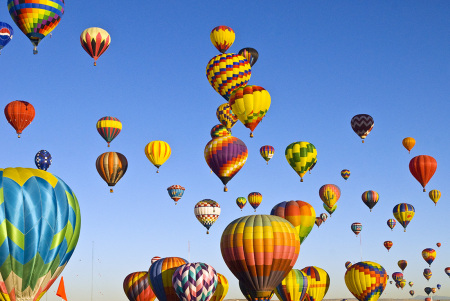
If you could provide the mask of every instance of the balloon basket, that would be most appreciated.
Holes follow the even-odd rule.
[[[228,190],[227,186],[224,187],[224,192],[227,192]]]
[[[94,66],[97,66],[96,61],[94,62]]]
[[[36,45],[33,50],[33,54],[35,55],[39,53],[38,52]]]
[[[301,178],[300,182],[303,182],[303,179]]]
[[[250,134],[250,138],[253,138],[254,136],[252,132]]]
[[[423,192],[426,192],[426,190],[427,189],[423,188]]]
[[[365,143],[363,139],[362,142],[363,143]]]
[[[113,193],[113,189],[111,187],[110,192],[111,193]]]

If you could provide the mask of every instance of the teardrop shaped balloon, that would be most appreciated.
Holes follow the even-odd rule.
[[[306,298],[306,294],[309,288],[308,279],[305,273],[300,270],[296,269],[292,269],[289,273],[275,289],[275,293],[280,301],[302,301]]]
[[[403,280],[399,282],[399,285],[402,290],[406,285],[406,280]]]
[[[299,141],[289,144],[285,151],[285,155],[287,160],[289,164],[300,177],[301,178],[300,182],[303,182],[303,177],[306,173],[317,160],[317,151],[314,145],[308,142]]]
[[[383,244],[388,251],[389,251],[392,246],[393,246],[393,242],[391,241],[385,241]]]
[[[181,301],[189,301],[193,300],[198,301],[209,301],[215,292],[217,285],[217,273],[213,267],[204,263],[199,262],[197,263],[188,263],[177,268],[172,277],[172,284],[175,291],[180,300]]]
[[[341,192],[339,187],[337,185],[331,184],[324,184],[319,190],[319,195],[324,204],[325,204],[330,208],[331,208],[336,205],[336,204],[340,197]]]
[[[13,20],[19,28],[28,38],[34,47],[33,53],[37,55],[37,47],[41,40],[45,38],[48,34],[52,32],[59,23],[64,13],[64,7],[65,5],[64,0],[28,0],[24,1],[12,0],[8,0],[7,4],[8,10]]]
[[[414,296],[414,290],[410,290],[409,292],[411,296]]]
[[[320,217],[324,223],[327,219],[328,217],[328,215],[326,213],[322,213],[321,215],[320,213]]]
[[[315,222],[315,224],[318,228],[322,225],[323,221],[320,217],[316,217]]]
[[[424,192],[426,191],[425,187],[434,174],[437,168],[437,162],[433,157],[425,155],[420,155],[412,158],[409,164],[409,168],[411,173],[422,186]]]
[[[395,218],[404,228],[404,232],[406,232],[406,228],[414,216],[415,214],[415,210],[413,206],[409,204],[405,203],[401,203],[396,205],[393,209],[393,214]]]
[[[387,224],[388,226],[391,230],[391,232],[396,225],[396,220],[394,219],[388,219]]]
[[[441,243],[439,242],[437,243],[436,244],[436,245],[438,248],[441,247]]]
[[[439,284],[437,284],[437,289],[440,290],[441,289],[441,285]]]
[[[159,301],[180,301],[173,287],[172,281],[172,277],[175,271],[178,267],[187,263],[185,259],[178,257],[167,257],[159,260],[151,264],[148,273],[151,287]]]
[[[399,281],[403,280],[403,273],[398,272],[394,272],[392,275],[392,279],[397,282],[401,282]]]
[[[94,66],[98,65],[97,64],[97,60],[109,47],[111,42],[111,38],[108,32],[102,28],[96,27],[86,28],[81,34],[80,37],[80,42],[83,48],[94,60]]]
[[[0,22],[0,53],[1,55],[1,51],[12,39],[14,34],[14,30],[13,29],[9,24],[4,22]]]
[[[326,294],[329,288],[330,282],[330,278],[327,272],[321,268],[314,266],[309,266],[302,269],[303,272],[307,275],[308,283],[309,287],[307,292],[308,298],[305,299],[308,301],[322,301]]]
[[[324,203],[323,204],[323,208],[330,214],[330,218],[331,217],[333,213],[334,213],[337,208],[337,204],[336,204],[332,207],[331,208],[329,207]]]
[[[172,200],[174,200],[176,206],[179,200],[183,195],[185,191],[185,188],[179,185],[173,185],[167,188],[167,190],[169,195]]]
[[[228,101],[233,112],[243,124],[246,127],[251,130],[250,137],[253,137],[253,132],[262,119],[264,118],[271,105],[271,98],[269,92],[262,87],[253,85],[248,85],[234,89]]]
[[[450,277],[450,267],[446,267],[444,270],[444,271],[447,275],[448,276]]]
[[[401,272],[404,272],[404,270],[407,266],[407,261],[405,260],[399,260],[398,263],[399,268],[403,271]]]
[[[373,207],[376,205],[379,199],[379,196],[377,192],[372,190],[368,190],[363,193],[361,197],[364,203],[369,207],[371,213]]]
[[[148,272],[136,272],[128,274],[123,283],[123,288],[125,293],[127,297],[130,301],[151,301],[155,300],[156,296],[151,288],[148,277]]]
[[[96,127],[98,132],[107,143],[108,147],[110,147],[110,142],[121,132],[122,128],[122,124],[118,118],[110,116],[106,116],[101,118],[97,121]]]
[[[437,290],[436,288],[432,288],[432,293],[435,294]]]
[[[224,99],[228,101],[231,94],[234,90],[247,84],[251,76],[251,66],[245,58],[237,54],[230,53],[214,56],[208,63],[206,67],[206,76],[210,84],[216,92],[218,92]]]
[[[207,230],[207,234],[209,234],[209,230],[211,226],[215,223],[220,215],[221,211],[220,205],[216,202],[212,200],[208,199],[203,199],[205,200],[200,201],[195,205],[194,209],[194,213],[197,219]]]
[[[35,156],[35,164],[37,168],[45,171],[49,168],[52,163],[52,157],[50,153],[48,151],[44,150],[40,150]]]
[[[236,199],[236,203],[241,210],[242,212],[243,207],[246,205],[247,201],[245,197],[239,197]]]
[[[157,141],[152,141],[148,143],[145,147],[144,151],[146,156],[151,163],[157,168],[157,173],[159,173],[159,169],[161,165],[162,165],[170,158],[171,154],[171,149],[168,143],[163,141],[155,140]]]
[[[257,207],[261,204],[263,198],[261,194],[262,193],[256,192],[251,192],[248,196],[248,200],[249,204],[253,207],[255,212],[256,212]]]
[[[364,140],[371,131],[372,130],[374,125],[374,121],[372,117],[370,115],[366,114],[358,114],[353,117],[351,121],[351,126],[355,133],[362,139],[362,143],[364,143]]]
[[[256,49],[249,47],[248,47],[240,50],[238,53],[240,55],[247,59],[247,60],[253,68],[254,63],[255,64],[259,57],[259,54]]]
[[[360,301],[376,301],[382,295],[387,283],[387,274],[384,268],[376,262],[364,261],[353,264],[345,273],[345,282],[350,292]]]
[[[415,284],[411,281],[408,283],[410,287],[411,287]]]
[[[273,157],[274,153],[274,147],[269,145],[265,145],[260,148],[260,153],[263,158],[264,158],[268,165],[269,160]]]
[[[429,295],[431,292],[431,288],[430,287],[426,287],[424,290],[427,295]]]
[[[436,207],[437,202],[438,202],[441,196],[441,192],[438,190],[431,190],[429,193],[429,197],[433,202],[435,205]]]
[[[235,38],[235,33],[233,29],[227,26],[222,25],[216,27],[211,31],[210,35],[210,39],[212,43],[216,48],[218,50],[222,53],[225,53],[231,46],[234,42]]]
[[[422,256],[425,261],[431,266],[432,263],[436,257],[436,251],[434,249],[430,248],[427,248],[422,251]]]
[[[341,171],[341,175],[344,180],[347,180],[350,176],[351,173],[350,170],[346,169],[344,169]]]
[[[128,166],[128,162],[126,158],[123,154],[116,152],[105,152],[98,157],[96,161],[96,167],[99,174],[106,183],[111,187],[115,186],[119,180],[123,177],[127,170]],[[110,190],[111,194],[114,190],[111,188]]]
[[[351,229],[356,235],[357,237],[360,232],[361,232],[362,228],[362,224],[358,222],[356,222],[351,224]]]
[[[220,105],[216,111],[216,116],[220,123],[224,126],[230,131],[231,129],[235,124],[238,120],[237,116],[233,113],[229,104],[230,103],[225,103]]]
[[[425,268],[427,269],[424,269],[423,275],[427,280],[428,281],[432,276],[432,272],[429,268]]]
[[[228,281],[225,276],[219,273],[217,273],[217,286],[215,291],[213,295],[210,300],[211,301],[223,301],[225,297],[227,294],[229,288],[229,284]]]
[[[35,116],[35,110],[33,106],[29,103],[25,101],[19,100],[11,102],[6,105],[4,111],[5,116],[7,120],[16,131],[19,139],[23,131],[33,120]]]
[[[416,142],[414,138],[410,137],[406,137],[408,138],[404,138],[402,141],[403,146],[404,146],[408,151],[409,154],[410,152],[415,145]]]

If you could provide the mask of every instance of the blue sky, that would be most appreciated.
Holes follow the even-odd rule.
[[[315,265],[326,270],[332,279],[327,298],[351,298],[344,281],[345,261],[367,260],[381,264],[390,275],[398,270],[397,261],[403,258],[409,262],[404,274],[407,281],[413,281],[416,294],[423,294],[423,287],[443,284],[437,296],[450,296],[450,282],[443,269],[450,265],[450,242],[447,227],[450,158],[446,155],[450,143],[444,132],[448,122],[450,2],[444,1],[291,1],[281,4],[274,1],[211,1],[205,2],[157,1],[92,1],[67,1],[65,14],[52,36],[41,41],[38,55],[32,55],[32,45],[12,21],[5,6],[0,12],[0,21],[6,21],[14,27],[15,35],[11,43],[3,49],[0,59],[3,74],[2,105],[18,99],[32,102],[36,111],[35,119],[19,139],[4,118],[0,128],[4,146],[0,150],[3,167],[34,167],[34,155],[41,149],[47,149],[54,158],[49,171],[62,178],[76,193],[81,207],[82,225],[80,240],[71,260],[63,273],[68,298],[89,300],[91,295],[91,254],[94,241],[94,301],[126,300],[121,283],[129,272],[148,270],[152,256],[179,256],[188,259],[188,241],[191,247],[190,260],[209,263],[230,280],[229,298],[241,298],[237,281],[221,258],[219,242],[224,229],[233,219],[254,213],[248,204],[242,213],[234,202],[236,198],[258,190],[264,197],[256,213],[267,214],[280,201],[301,200],[309,202],[319,214],[324,211],[317,191],[323,184],[334,183],[343,190],[336,212],[318,230],[316,226],[302,245],[296,268]],[[206,63],[219,52],[210,43],[209,33],[217,25],[231,26],[236,33],[236,40],[229,52],[237,52],[245,46],[257,49],[260,56],[252,71],[251,84],[263,86],[271,94],[272,104],[264,120],[255,130],[253,139],[248,138],[249,131],[238,122],[233,129],[233,135],[243,140],[249,149],[248,162],[229,184],[229,192],[224,193],[219,179],[210,172],[203,156],[203,148],[210,139],[209,131],[217,122],[215,110],[224,101],[210,86],[205,76]],[[317,147],[318,162],[311,175],[307,174],[302,184],[283,156],[286,146],[295,141],[309,141]],[[129,169],[112,194],[95,169],[95,158],[105,151],[121,151],[129,160]],[[409,172],[408,164],[411,157],[423,154],[430,155],[437,159],[438,168],[427,189],[440,189],[443,195],[436,208]],[[79,35],[85,28],[102,27],[111,34],[111,45],[96,66],[79,44]],[[207,197],[221,204],[222,213],[208,235],[193,214],[194,204]],[[157,174],[144,153],[144,146],[151,140],[164,140],[172,146],[172,155]],[[120,118],[124,129],[108,148],[95,129],[96,120],[107,115]],[[401,202],[411,203],[417,210],[405,234],[399,224],[391,233],[385,222],[392,217],[392,207]],[[361,113],[371,114],[376,122],[364,145],[350,127],[351,117]],[[431,268],[433,276],[428,283],[421,274],[428,266],[420,255],[423,249],[434,246],[438,241],[443,243]],[[370,189],[379,192],[380,200],[371,213],[361,200],[361,193]],[[165,189],[175,183],[186,187],[185,195],[175,207]],[[275,147],[275,155],[267,167],[258,149],[266,143]],[[399,290],[389,284],[382,297],[409,298],[408,289]],[[402,138],[413,136],[417,143],[410,156],[401,144]],[[362,242],[349,230],[352,222],[363,223]],[[346,183],[339,174],[345,168],[352,170],[351,178]],[[385,239],[395,243],[389,254],[383,246]],[[56,300],[56,284],[49,292],[48,300]]]

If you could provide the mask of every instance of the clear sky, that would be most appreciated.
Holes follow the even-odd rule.
[[[336,183],[343,191],[336,212],[318,230],[316,226],[302,245],[296,268],[314,265],[325,269],[332,279],[327,298],[352,298],[344,283],[345,261],[371,260],[381,264],[390,275],[398,270],[397,260],[408,260],[405,279],[415,283],[413,289],[423,296],[423,287],[443,284],[438,296],[450,296],[450,281],[443,269],[450,265],[450,237],[448,229],[450,145],[446,132],[449,113],[450,47],[450,1],[214,1],[66,1],[66,12],[52,36],[41,41],[38,55],[32,55],[32,45],[12,21],[4,4],[0,18],[13,26],[16,34],[10,44],[1,51],[0,62],[3,78],[1,102],[3,106],[14,100],[26,100],[35,106],[36,117],[19,140],[5,118],[0,125],[2,167],[34,167],[34,155],[41,149],[47,149],[54,158],[49,171],[60,177],[73,189],[80,203],[82,219],[81,233],[77,248],[63,273],[68,300],[90,300],[93,280],[93,299],[100,301],[126,300],[121,281],[131,272],[148,270],[152,256],[177,256],[210,264],[230,281],[229,298],[242,298],[237,281],[222,259],[219,243],[224,228],[235,218],[255,213],[248,204],[241,213],[235,202],[236,198],[258,190],[264,197],[257,214],[268,214],[273,206],[281,201],[302,200],[310,203],[318,214],[324,212],[318,191],[323,184]],[[210,129],[218,123],[214,111],[225,101],[210,86],[205,75],[206,63],[219,52],[210,43],[209,32],[217,25],[229,25],[236,33],[235,43],[228,51],[237,53],[243,47],[256,47],[260,56],[252,71],[251,84],[263,86],[271,94],[272,103],[264,121],[255,129],[255,138],[249,139],[249,130],[239,123],[233,128],[233,135],[243,140],[250,151],[247,163],[228,185],[229,191],[224,194],[221,182],[209,169],[203,157],[204,146],[210,139]],[[317,147],[318,162],[311,175],[307,173],[302,184],[286,161],[283,150],[294,141],[309,141]],[[129,170],[111,193],[95,169],[95,159],[105,151],[118,151],[128,158]],[[426,188],[440,190],[443,195],[436,208],[409,171],[408,164],[411,158],[422,153],[437,159],[438,169]],[[110,33],[113,42],[96,67],[80,45],[79,34],[88,27],[102,27]],[[193,206],[205,197],[220,203],[222,213],[208,235],[193,214]],[[170,144],[173,154],[157,174],[144,153],[144,145],[153,140],[164,140]],[[123,130],[108,149],[94,126],[102,116],[115,116],[123,122]],[[391,232],[385,221],[392,217],[393,206],[403,201],[412,204],[417,211],[405,234],[400,224]],[[351,117],[361,113],[371,114],[376,122],[364,145],[350,127]],[[438,241],[443,243],[431,268],[434,274],[428,283],[422,275],[423,269],[429,267],[420,255],[423,248],[434,247]],[[362,191],[376,190],[381,198],[371,213],[361,200]],[[175,183],[186,187],[185,194],[176,207],[165,189]],[[388,284],[382,298],[408,298],[409,287],[399,290]],[[266,143],[275,147],[275,155],[267,167],[258,149]],[[410,156],[400,142],[407,136],[415,137],[417,143]],[[349,227],[354,221],[363,223],[361,244]],[[339,174],[344,167],[352,171],[346,183]],[[394,244],[389,254],[383,245],[384,240],[392,240]],[[49,291],[48,300],[57,300],[55,284]],[[94,246],[93,279],[91,275],[93,242]]]

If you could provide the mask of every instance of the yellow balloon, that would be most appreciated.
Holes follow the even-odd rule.
[[[306,294],[308,290],[309,286],[308,281],[306,274],[302,271],[297,269],[292,269],[289,273],[283,280],[275,289],[275,293],[280,301],[302,301],[306,298]]]
[[[229,284],[226,278],[222,274],[218,273],[217,274],[217,279],[218,277],[217,285],[216,289],[213,295],[209,301],[223,301],[227,293],[229,288]]]
[[[380,265],[376,263],[368,261],[359,262],[348,268],[345,277],[345,282],[350,292],[360,301],[376,301],[384,291],[387,281],[387,274],[384,268]]]
[[[235,33],[231,27],[225,26],[221,25],[223,26],[218,26],[213,29],[210,34],[210,39],[213,44],[221,53],[225,53],[233,43],[235,39]]]
[[[156,167],[158,168],[157,173],[159,173],[159,167],[170,157],[171,153],[171,149],[168,143],[167,143],[163,141],[150,141],[145,147],[145,153],[149,161]]]
[[[409,154],[411,150],[415,145],[415,139],[411,137],[406,137],[408,138],[404,138],[402,142],[403,146],[408,150]]]
[[[441,196],[441,192],[438,190],[432,190],[429,192],[429,196],[431,200],[435,203],[435,207],[437,203]]]
[[[285,155],[287,160],[290,165],[297,173],[300,177],[303,183],[303,177],[306,173],[317,160],[317,151],[314,145],[308,142],[299,141],[289,144],[285,151]]]
[[[318,267],[312,266],[303,268],[302,270],[306,275],[308,279],[308,283],[309,287],[307,293],[309,296],[309,301],[322,301],[326,294],[329,288],[330,282],[330,277],[326,271]]]

